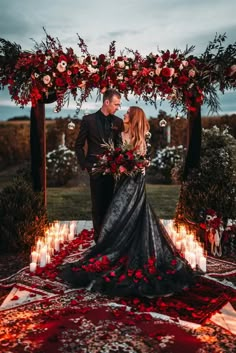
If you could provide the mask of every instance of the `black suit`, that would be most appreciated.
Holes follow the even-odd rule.
[[[121,142],[121,133],[124,129],[123,124],[123,120],[114,115],[107,117],[105,117],[100,110],[96,112],[96,113],[84,116],[80,126],[80,131],[75,144],[75,150],[80,165],[83,170],[87,169],[90,176],[90,184],[92,207],[92,212],[93,224],[95,232],[95,242],[98,238],[103,220],[109,205],[113,196],[114,184],[114,178],[110,175],[91,174],[91,170],[97,159],[96,155],[103,154],[104,148],[100,146],[106,141],[112,140],[117,147]],[[109,120],[109,128],[105,127],[106,119]],[[85,153],[85,146],[87,142],[87,153]]]

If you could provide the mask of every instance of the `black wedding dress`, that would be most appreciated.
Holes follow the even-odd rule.
[[[114,197],[106,215],[99,239],[97,244],[87,251],[81,260],[75,263],[64,265],[59,275],[65,281],[75,288],[87,287],[91,290],[114,296],[133,296],[152,297],[169,295],[178,292],[191,285],[194,281],[194,273],[184,258],[178,254],[162,223],[158,220],[146,199],[145,182],[145,176],[141,173],[133,177],[127,176],[120,179],[117,184]]]

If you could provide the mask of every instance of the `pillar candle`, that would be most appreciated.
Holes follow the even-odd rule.
[[[40,267],[45,267],[47,262],[47,258],[46,255],[47,257],[47,252],[46,247],[45,247],[41,249],[40,256]]]
[[[199,268],[204,272],[206,272],[207,262],[207,261],[206,257],[202,256],[199,258]]]
[[[31,262],[30,265],[30,272],[35,272],[36,270],[37,264],[35,262]]]
[[[38,257],[39,256],[38,252],[34,251],[32,251],[31,254],[31,262],[33,263],[37,263]]]

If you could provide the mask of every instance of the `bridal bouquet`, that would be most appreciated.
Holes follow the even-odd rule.
[[[100,173],[104,175],[112,174],[115,179],[119,179],[122,175],[133,176],[139,173],[143,173],[145,169],[144,168],[148,167],[150,163],[148,159],[144,156],[139,153],[136,148],[134,148],[129,144],[125,143],[119,147],[114,147],[114,143],[105,143],[101,146],[105,148],[104,154],[97,156],[98,160],[94,165],[92,169],[92,173]]]

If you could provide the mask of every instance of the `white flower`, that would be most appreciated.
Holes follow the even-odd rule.
[[[118,80],[123,80],[124,77],[123,76],[120,72],[117,77]]]
[[[124,68],[125,66],[125,62],[123,61],[118,61],[118,67],[120,68]]]
[[[91,74],[98,72],[98,68],[94,68],[90,65],[88,65],[87,69],[88,67],[88,69]]]
[[[80,65],[83,64],[85,57],[84,56],[80,56],[79,58],[78,56],[78,62]]]
[[[48,75],[45,75],[43,78],[43,80],[44,84],[48,85],[50,83],[51,79],[52,78]]]
[[[196,72],[194,72],[196,71],[192,69],[190,70],[189,71],[188,76],[191,77],[195,77]]]
[[[62,73],[63,72],[66,70],[67,62],[64,60],[63,60],[57,64],[57,70]]]

